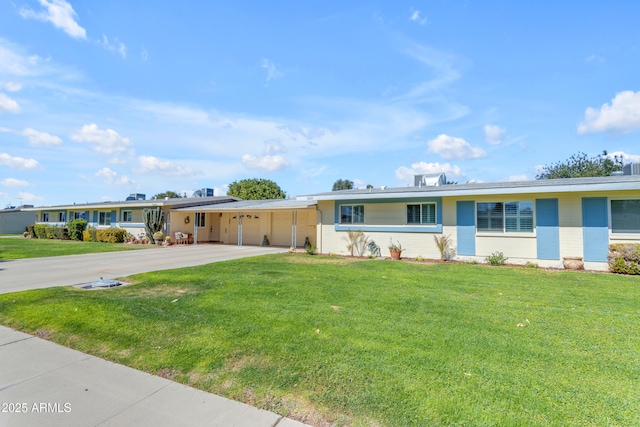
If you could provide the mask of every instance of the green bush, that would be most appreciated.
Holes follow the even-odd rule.
[[[494,266],[500,266],[505,264],[508,258],[504,257],[503,253],[499,251],[495,251],[490,255],[485,258],[486,262],[491,265]]]
[[[310,244],[306,246],[305,245],[305,250],[308,255],[315,255],[317,254],[317,250],[315,246],[316,245]]]
[[[53,237],[51,235],[47,233],[48,226],[43,224],[35,224],[34,227],[34,233],[37,238],[42,239],[48,239]]]
[[[83,233],[87,226],[87,221],[84,219],[74,219],[67,223],[68,234],[71,239],[80,241],[83,240]]]
[[[68,232],[66,227],[55,226],[43,224],[36,224],[27,228],[32,227],[31,231],[28,230],[31,236],[41,239],[52,239],[69,240]]]
[[[52,226],[51,228],[50,226],[50,231],[54,239],[65,240],[70,240],[68,233],[68,229],[66,227],[58,226]]]
[[[96,235],[97,231],[95,228],[91,227],[83,231],[83,241],[90,242],[95,242],[98,240],[97,239]]]
[[[609,270],[613,273],[636,275],[640,274],[640,244],[613,244],[609,246],[608,262],[609,264]]]
[[[26,230],[31,238],[37,238],[37,236],[35,232],[35,224],[32,224],[27,226]]]
[[[100,242],[113,243],[123,243],[125,240],[127,234],[126,230],[119,228],[109,228],[105,229],[101,229],[97,230],[96,235],[96,240]]]

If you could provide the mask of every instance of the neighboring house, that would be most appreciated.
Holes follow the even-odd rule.
[[[28,225],[34,224],[35,217],[33,212],[25,210],[34,206],[32,205],[22,205],[24,206],[13,207],[9,207],[0,211],[0,234],[21,234],[26,231]]]
[[[562,267],[562,257],[583,257],[587,269],[606,269],[609,243],[640,243],[640,175],[624,175],[607,177],[543,180],[519,182],[462,184],[458,185],[422,185],[423,180],[416,178],[414,187],[345,190],[298,197],[298,200],[317,201],[318,218],[317,247],[323,253],[348,254],[345,239],[346,230],[361,230],[380,246],[382,255],[388,254],[387,246],[391,240],[400,242],[404,249],[403,256],[410,257],[440,258],[433,236],[445,234],[451,237],[458,259],[483,261],[486,256],[500,250],[512,263],[535,262],[542,266]]]
[[[225,196],[213,197],[199,197],[149,200],[145,200],[144,195],[136,194],[124,201],[104,202],[40,207],[25,209],[31,212],[31,216],[37,223],[63,226],[69,221],[75,219],[84,219],[88,222],[88,226],[99,229],[116,227],[125,229],[134,236],[139,237],[144,236],[145,230],[143,219],[143,209],[161,207],[165,213],[165,225],[162,233],[171,237],[175,231],[183,231],[193,233],[193,227],[200,224],[195,223],[187,230],[183,230],[184,220],[176,224],[172,217],[173,209],[184,207],[213,206],[219,203],[226,203],[240,200],[234,197]]]

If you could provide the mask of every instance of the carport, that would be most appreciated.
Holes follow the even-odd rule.
[[[264,245],[288,247],[302,247],[307,239],[311,244],[315,244],[317,221],[317,202],[312,200],[272,199],[274,200],[248,200],[186,208],[172,210],[171,215],[184,220],[190,218],[187,224],[194,220],[187,232],[194,235],[194,243],[217,242],[228,244],[247,245]]]

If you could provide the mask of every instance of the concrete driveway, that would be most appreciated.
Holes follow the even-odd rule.
[[[4,261],[0,262],[0,294],[48,287],[77,285],[94,282],[101,278],[112,279],[139,273],[198,265],[265,254],[287,252],[286,248],[222,245],[218,244],[200,244],[194,245],[172,246],[152,249],[39,258]]]

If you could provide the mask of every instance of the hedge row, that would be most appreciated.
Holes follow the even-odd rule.
[[[68,240],[70,239],[66,227],[55,226],[40,224],[35,224],[30,232],[30,236],[42,239],[53,239]]]
[[[610,271],[613,273],[636,275],[640,274],[640,244],[613,244],[609,246],[608,262]]]
[[[83,241],[90,241],[112,243],[123,243],[127,237],[128,233],[125,229],[119,228],[97,229],[93,228],[89,228],[83,232]]]

